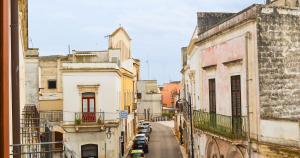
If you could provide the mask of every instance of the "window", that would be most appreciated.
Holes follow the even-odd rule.
[[[232,76],[231,79],[231,91],[232,109],[232,132],[237,134],[241,134],[242,130],[242,123],[241,114],[242,116],[241,109],[241,91],[240,76],[238,75],[236,76]]]
[[[232,116],[239,116],[237,117],[241,116],[241,91],[240,76],[238,75],[236,76],[232,76],[231,79],[231,92],[232,108]]]
[[[213,127],[216,127],[216,92],[215,79],[209,79],[209,104],[210,120],[211,124],[209,124]]]
[[[56,80],[48,80],[48,89],[56,89]]]
[[[141,99],[142,98],[142,94],[141,93],[137,93],[137,99]]]
[[[215,83],[215,79],[209,79],[209,109],[210,113],[216,113],[216,90]]]

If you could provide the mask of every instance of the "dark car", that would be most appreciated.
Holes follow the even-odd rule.
[[[132,150],[141,149],[146,153],[148,153],[148,144],[146,139],[144,140],[135,140],[133,141]]]

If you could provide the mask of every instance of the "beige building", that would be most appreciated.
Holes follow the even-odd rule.
[[[299,34],[299,1],[293,0],[287,1],[271,1],[264,5],[253,5],[238,13],[208,13],[204,12],[198,13],[198,25],[188,47],[183,49],[182,85],[185,92],[183,96],[192,104],[193,111],[193,146],[192,146],[189,127],[190,123],[187,115],[183,120],[184,134],[189,142],[185,145],[189,149],[190,154],[194,153],[195,157],[214,158],[272,157],[276,158],[287,157],[300,157],[299,148],[300,134],[299,117],[300,97],[298,92],[300,88],[298,82],[300,71],[298,62],[300,49],[298,34]]]
[[[64,56],[44,56],[39,58],[39,81],[40,86],[39,107],[41,117],[52,122],[53,141],[59,141],[60,136],[56,139],[56,133],[63,134],[64,145],[69,151],[68,156],[76,156],[117,157],[125,153],[127,143],[134,137],[135,127],[135,120],[134,113],[136,101],[136,85],[140,75],[140,61],[131,57],[131,40],[126,31],[121,26],[109,36],[109,45],[107,50],[99,51],[81,51],[73,50],[71,54]],[[127,119],[120,119],[119,113],[125,110],[129,113]],[[87,151],[92,148],[94,151]]]
[[[137,84],[137,92],[138,96],[137,109],[137,117],[138,115],[139,119],[146,120],[151,120],[155,118],[155,117],[159,117],[162,115],[162,111],[161,94],[156,80],[139,80]]]

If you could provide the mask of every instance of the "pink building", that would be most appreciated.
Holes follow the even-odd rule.
[[[208,13],[204,12],[198,13],[198,25],[187,48],[183,49],[182,83],[185,97],[191,96],[191,102],[194,109],[193,115],[194,131],[193,140],[194,145],[192,146],[189,127],[190,123],[188,119],[183,120],[185,126],[184,135],[186,139],[188,151],[196,157],[215,158],[273,157],[300,157],[300,129],[299,125],[300,113],[300,89],[299,85],[300,71],[300,45],[299,30],[300,16],[299,0],[276,0],[264,5],[253,5],[238,13]]]

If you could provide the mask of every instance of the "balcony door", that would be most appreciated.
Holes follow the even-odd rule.
[[[209,79],[209,104],[210,120],[210,124],[211,126],[216,127],[216,90],[215,79]]]
[[[231,91],[232,109],[232,129],[234,133],[238,133],[241,132],[242,122],[241,118],[242,114],[241,107],[241,86],[240,75],[236,75],[238,76],[232,76],[231,79]]]
[[[89,93],[83,93],[82,96],[82,121],[85,122],[94,122],[96,121],[95,110],[96,106],[95,108],[95,93],[87,92]]]

